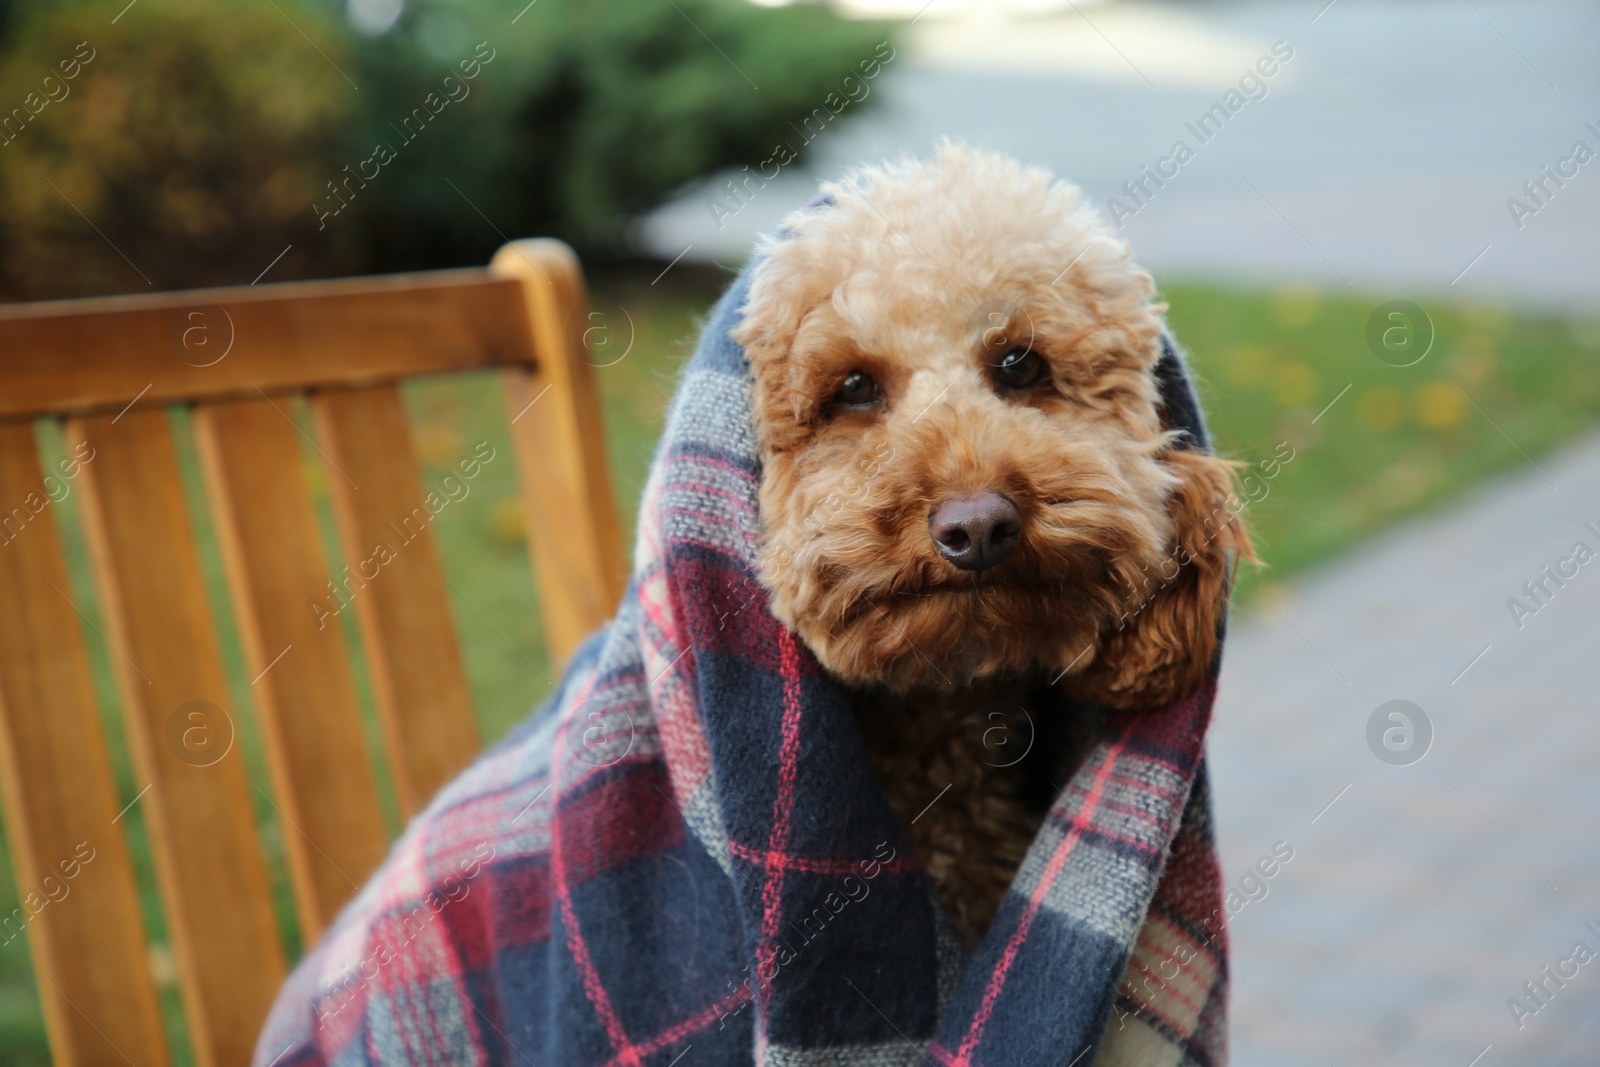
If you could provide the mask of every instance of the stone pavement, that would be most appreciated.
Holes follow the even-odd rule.
[[[1271,593],[1271,603],[1234,615],[1210,746],[1224,872],[1236,887],[1278,840],[1293,846],[1294,858],[1273,878],[1244,885],[1256,897],[1232,919],[1235,1063],[1240,1067],[1593,1065],[1600,1062],[1600,600],[1600,555],[1557,585],[1544,577],[1582,541],[1600,554],[1600,438],[1595,436],[1446,511],[1387,533],[1354,555]],[[1421,708],[1408,752],[1403,722],[1386,720],[1398,761],[1423,751],[1423,716],[1433,732],[1426,756],[1405,766],[1385,763],[1368,740],[1368,722],[1379,705],[1398,698]],[[1562,984],[1544,977],[1582,941],[1597,955]],[[1543,607],[1517,620],[1506,605],[1512,596],[1535,608],[1522,585],[1544,579]],[[1527,997],[1523,983],[1545,980],[1544,1004]],[[1506,1001],[1514,996],[1537,1014],[1513,1013]]]

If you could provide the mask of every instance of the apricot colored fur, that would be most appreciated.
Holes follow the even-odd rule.
[[[849,690],[891,802],[907,821],[934,882],[969,940],[986,928],[1051,798],[1048,786],[1071,767],[997,768],[973,742],[972,717],[995,692],[1008,692],[1031,717],[1073,716],[1086,701],[1113,710],[1161,705],[1201,684],[1215,653],[1235,556],[1251,552],[1243,527],[1227,506],[1232,479],[1228,462],[1191,450],[1164,424],[1155,376],[1165,307],[1152,303],[1153,282],[1074,187],[1007,159],[945,144],[933,159],[870,167],[823,187],[827,202],[793,214],[764,252],[736,338],[746,347],[755,380],[756,428],[762,454],[763,577],[775,612]],[[1021,538],[1011,557],[991,571],[960,571],[940,556],[929,534],[929,511],[948,495],[986,490],[1005,494],[1021,513]],[[1048,363],[1049,379],[1024,394],[998,387],[991,365],[1017,348],[1030,348]],[[877,379],[884,401],[873,410],[841,410],[831,401],[847,375],[859,369]],[[919,816],[947,781],[952,788]]]

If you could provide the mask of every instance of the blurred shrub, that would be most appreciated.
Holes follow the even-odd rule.
[[[555,234],[592,257],[626,252],[626,220],[692,179],[725,166],[756,165],[885,38],[882,26],[840,20],[815,3],[769,10],[738,0],[537,0],[349,0],[314,0],[160,0],[124,9],[127,0],[0,0],[0,295],[27,298],[249,282],[290,243],[295,250],[273,269],[272,279],[482,263],[506,237]],[[64,76],[75,56],[88,56],[71,80]]]
[[[0,277],[9,296],[24,297],[249,282],[286,244],[308,242],[316,227],[306,210],[325,157],[337,149],[353,116],[356,93],[267,0],[232,0],[225,6],[198,0],[165,0],[111,22],[125,2],[20,2],[13,3],[0,57]],[[331,56],[341,54],[343,28],[328,14],[277,0],[293,11],[297,25]],[[80,61],[75,78],[62,63]]]
[[[385,262],[409,267],[437,261],[481,262],[504,235],[558,235],[593,253],[621,249],[626,218],[652,206],[678,185],[725,166],[756,165],[833,91],[886,35],[884,25],[842,21],[816,3],[764,9],[739,0],[537,0],[511,25],[525,1],[425,0],[408,4],[398,26],[362,49],[363,84],[379,84],[382,105],[367,114],[373,137],[380,138],[481,41],[496,51],[456,115],[445,114],[404,151],[417,155],[385,181],[364,218],[370,236],[363,242]],[[469,197],[488,221],[463,202]]]

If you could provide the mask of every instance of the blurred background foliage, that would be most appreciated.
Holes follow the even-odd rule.
[[[242,0],[226,9],[200,0],[167,1],[160,21],[125,17],[112,27],[117,4],[20,2],[12,3],[0,41],[0,104],[18,125],[45,92],[57,96],[23,126],[9,126],[0,161],[0,291],[14,298],[71,296],[159,288],[251,279],[287,242],[305,243],[315,229],[308,207],[311,182],[337,150],[354,115],[354,91],[336,92],[342,81],[266,3]],[[302,27],[338,51],[336,23],[326,12],[297,12]],[[45,77],[64,78],[58,64],[77,54],[91,57],[61,94]]]
[[[480,264],[509,236],[546,235],[567,239],[592,263],[628,255],[627,221],[695,177],[764,158],[790,122],[809,114],[886,35],[879,24],[842,20],[816,3],[766,9],[737,0],[589,1],[579,5],[475,0],[249,0],[159,0],[159,11],[124,10],[127,0],[0,0],[0,115],[12,118],[0,141],[0,298],[31,299],[249,282],[290,244],[272,280]],[[380,143],[394,153],[373,178],[336,185],[364,170]],[[69,81],[58,66],[76,55],[92,56]],[[462,79],[461,62],[476,64],[476,77]]]

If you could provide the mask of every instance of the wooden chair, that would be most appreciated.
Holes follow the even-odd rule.
[[[576,257],[554,240],[507,244],[484,269],[0,307],[0,744],[0,784],[19,888],[24,895],[73,870],[69,896],[26,921],[56,1064],[161,1066],[169,1061],[120,814],[131,801],[115,792],[85,651],[85,616],[76,608],[34,438],[34,420],[62,418],[101,601],[123,710],[149,832],[195,1055],[201,1067],[243,1066],[286,968],[240,752],[219,748],[232,731],[225,678],[179,477],[167,408],[189,406],[253,688],[296,907],[307,942],[316,937],[387,850],[344,637],[307,607],[334,576],[322,548],[293,411],[297,396],[309,404],[345,558],[364,561],[425,498],[397,383],[412,376],[501,368],[550,652],[561,660],[616,607],[625,577],[594,386],[582,353],[584,291]],[[353,600],[400,808],[409,816],[480,747],[432,528],[421,527]],[[95,851],[91,862],[71,868],[80,842]]]

